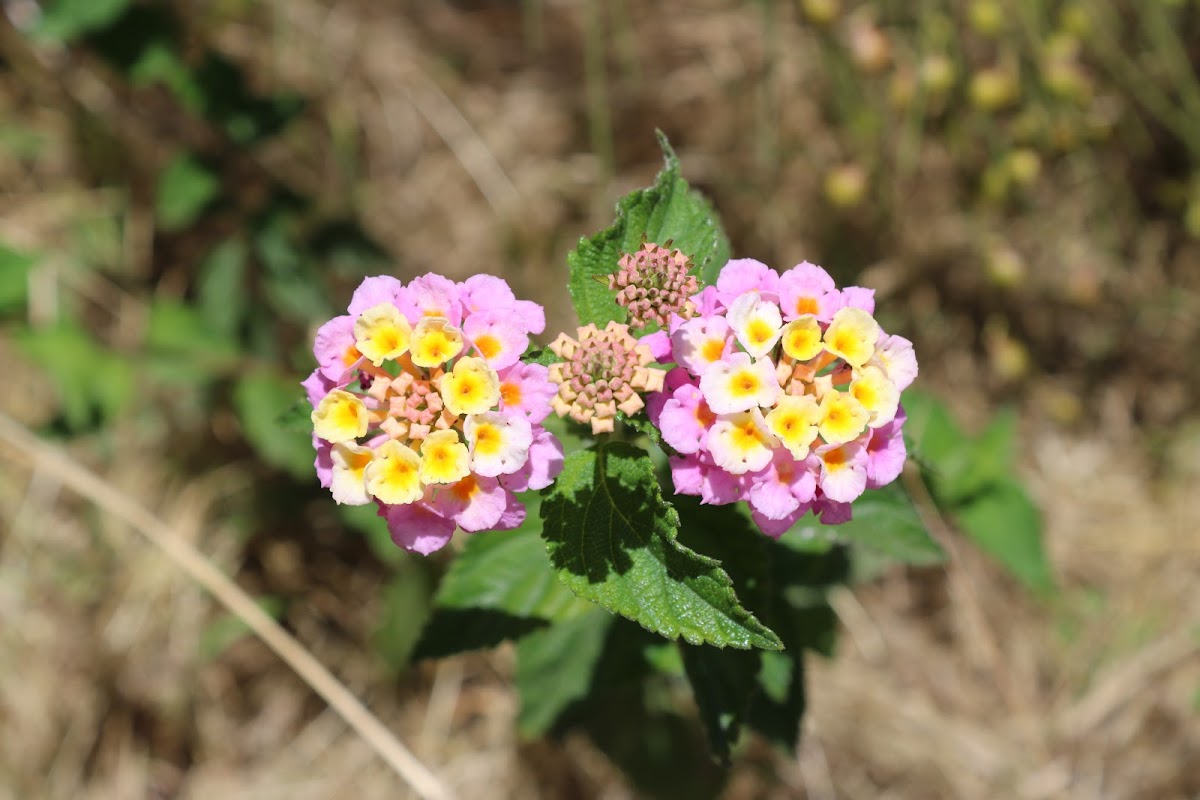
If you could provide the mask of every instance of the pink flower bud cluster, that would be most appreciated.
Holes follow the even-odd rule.
[[[533,335],[546,328],[543,307],[516,298],[505,280],[481,274],[459,283],[430,272],[406,284],[389,276],[367,277],[353,294],[347,314],[333,318],[318,329],[313,350],[319,366],[303,383],[312,404],[317,477],[340,504],[376,504],[397,545],[425,555],[444,546],[458,527],[468,532],[516,528],[527,513],[515,493],[547,487],[563,468],[562,444],[542,426],[556,392],[546,367],[519,361]]]
[[[613,431],[617,410],[631,416],[646,406],[639,392],[657,392],[663,388],[663,371],[648,368],[654,357],[649,347],[638,343],[630,334],[628,325],[610,321],[602,331],[592,324],[577,329],[578,340],[562,332],[549,348],[564,361],[550,366],[549,377],[559,388],[551,403],[553,410],[560,416],[569,416],[578,423],[591,423],[593,434]]]
[[[856,286],[839,290],[824,269],[806,262],[781,274],[753,259],[738,259],[724,266],[716,283],[693,297],[698,314],[690,320],[673,318],[667,331],[653,335],[652,346],[661,362],[678,364],[667,374],[664,390],[648,398],[647,413],[675,454],[669,460],[677,493],[701,496],[703,503],[724,504],[746,499],[756,523],[766,534],[778,537],[810,510],[826,525],[849,521],[852,503],[865,489],[883,486],[899,476],[907,456],[901,431],[906,417],[899,403],[900,392],[917,377],[917,365],[911,341],[884,332],[874,318],[874,291]]]
[[[609,289],[617,289],[616,302],[627,309],[630,327],[637,329],[653,324],[666,328],[673,314],[685,319],[690,318],[695,310],[690,298],[699,289],[696,277],[690,273],[693,265],[689,258],[679,250],[670,250],[670,240],[665,247],[644,241],[639,251],[621,256],[618,271],[609,277]]]

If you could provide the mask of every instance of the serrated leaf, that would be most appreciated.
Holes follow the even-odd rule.
[[[625,321],[625,310],[615,303],[615,292],[608,289],[604,278],[613,273],[622,254],[636,252],[644,239],[661,244],[672,239],[673,246],[690,256],[699,274],[708,275],[714,262],[718,269],[728,257],[728,241],[711,205],[681,177],[678,159],[665,136],[659,131],[658,137],[665,163],[653,186],[630,193],[618,203],[616,220],[612,226],[589,238],[582,238],[575,250],[568,255],[569,292],[581,324],[595,323],[602,326],[611,320]]]
[[[663,499],[648,454],[625,443],[612,443],[602,448],[570,452],[556,484],[545,492],[542,505],[543,537],[560,578],[573,592],[670,639],[681,637],[692,644],[707,643],[722,647],[780,649],[780,639],[740,604],[728,575],[716,560],[691,551],[676,541],[680,518],[674,508]]]
[[[907,496],[895,483],[867,492],[853,503],[853,518],[848,522],[834,526],[823,526],[810,518],[791,533],[831,536],[856,547],[867,548],[891,559],[915,565],[939,564],[944,558],[942,550],[930,536],[916,510]]]
[[[956,517],[961,529],[985,551],[991,555],[1033,591],[1048,592],[1054,589],[1054,582],[1049,563],[1043,547],[1041,516],[1023,488],[1014,481],[1006,481],[994,486],[957,510]]]
[[[160,226],[167,231],[178,230],[192,223],[216,196],[220,187],[220,182],[211,172],[188,154],[181,154],[171,161],[160,175],[155,198],[155,215]]]
[[[577,597],[559,581],[547,555],[545,546],[534,526],[513,531],[490,531],[473,534],[443,579],[437,594],[437,606],[447,608],[483,608],[501,611],[520,617],[534,617],[550,621],[564,621],[588,612],[594,605]],[[536,508],[530,511],[536,520]]]
[[[614,618],[604,610],[592,605],[587,614],[531,633],[518,641],[515,682],[520,692],[521,702],[517,723],[520,734],[526,737],[539,736],[549,729],[570,704],[587,696]]]
[[[416,658],[433,658],[471,650],[493,647],[508,639],[518,639],[553,622],[570,621],[595,609],[593,604],[577,597],[559,581],[549,561],[544,544],[538,534],[537,495],[526,500],[528,516],[525,524],[513,531],[490,531],[473,534],[442,580],[435,598],[435,610],[416,649]]]

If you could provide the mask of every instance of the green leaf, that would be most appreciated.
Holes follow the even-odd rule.
[[[223,613],[217,617],[201,631],[198,644],[198,651],[202,660],[214,660],[232,645],[250,633],[250,629],[240,617],[230,613]],[[282,598],[274,596],[263,596],[255,599],[255,603],[272,618],[278,620],[284,612],[285,604]]]
[[[131,3],[131,0],[52,0],[43,10],[32,32],[35,37],[50,40],[62,42],[70,41],[90,32],[105,28],[117,20]]]
[[[590,238],[582,238],[576,249],[568,255],[569,292],[581,324],[595,323],[602,326],[610,320],[625,321],[625,310],[615,303],[615,293],[607,288],[606,277],[616,271],[620,257],[639,248],[644,239],[661,244],[671,239],[674,247],[689,255],[702,277],[712,275],[728,258],[727,238],[710,204],[681,177],[678,159],[665,136],[659,131],[658,138],[664,154],[665,166],[651,187],[630,193],[618,203],[616,220],[612,226]]]
[[[400,568],[384,589],[383,598],[383,610],[372,638],[373,645],[393,674],[398,673],[408,663],[432,609],[432,585],[426,568],[419,560],[411,557],[403,562]]]
[[[691,646],[681,645],[684,667],[709,738],[709,743],[713,753],[722,763],[728,763],[731,746],[736,742],[753,696],[758,692],[757,676],[761,666],[760,652],[754,651],[723,650],[708,646]]]
[[[233,388],[233,403],[245,438],[267,463],[284,470],[298,480],[309,480],[313,473],[314,451],[309,433],[282,428],[278,423],[281,416],[295,404],[295,381],[268,373],[257,372],[240,377]]]
[[[1042,527],[1040,514],[1021,485],[1015,481],[1005,481],[986,491],[956,512],[957,521],[966,534],[1032,590],[1040,592],[1048,592],[1054,590],[1054,581],[1042,541]]]
[[[220,182],[210,171],[186,153],[175,157],[159,176],[155,202],[155,214],[160,227],[168,231],[179,230],[192,223],[217,195],[220,187]]]
[[[848,522],[834,526],[824,526],[808,517],[811,524],[805,527],[804,522],[787,535],[814,536],[825,535],[861,548],[866,548],[896,561],[917,565],[940,563],[945,558],[942,550],[930,536],[908,496],[895,483],[866,493],[853,503],[853,518]]]
[[[738,602],[731,580],[716,560],[700,555],[676,542],[680,516],[663,498],[647,453],[624,443],[615,442],[601,448],[571,452],[555,485],[545,492],[542,505],[543,537],[559,577],[573,592],[670,639],[681,637],[692,644],[707,643],[722,647],[780,649],[779,639]]]
[[[38,260],[36,256],[13,250],[0,244],[0,313],[15,311],[23,307],[27,301],[29,275]]]
[[[587,696],[611,626],[615,619],[603,609],[592,606],[589,612],[582,616],[533,632],[518,641],[515,683],[520,692],[521,702],[517,723],[519,733],[525,737],[536,737],[547,731],[570,704]]]
[[[249,305],[249,297],[246,276],[247,249],[242,239],[232,238],[221,243],[212,250],[201,265],[198,283],[198,302],[201,316],[209,328],[230,339],[234,337]]]
[[[595,605],[577,597],[559,581],[549,561],[544,544],[538,534],[537,509],[538,495],[526,498],[528,515],[525,524],[513,531],[489,531],[472,534],[442,580],[435,599],[436,609],[423,634],[416,651],[419,658],[433,658],[470,650],[494,647],[507,639],[517,639],[552,622],[569,621],[593,611]]]
[[[73,324],[64,323],[52,328],[21,331],[14,338],[27,356],[49,374],[55,385],[64,420],[71,429],[79,430],[111,419],[123,410],[133,395],[135,387],[135,373],[130,360],[97,344],[93,336]]]
[[[437,605],[447,608],[488,608],[523,617],[535,617],[549,621],[562,621],[572,619],[590,611],[594,604],[577,597],[559,581],[546,554],[546,547],[533,526],[512,531],[490,531],[473,534],[443,579],[437,595]]]

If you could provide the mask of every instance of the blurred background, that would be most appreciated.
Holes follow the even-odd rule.
[[[622,797],[669,792],[646,788],[582,733],[519,741],[510,649],[409,663],[448,552],[424,561],[395,550],[368,511],[339,510],[316,484],[297,382],[310,371],[314,326],[342,310],[361,276],[496,273],[548,309],[550,335],[570,324],[564,257],[578,239],[608,225],[619,196],[650,181],[662,163],[653,130],[669,135],[688,179],[714,201],[737,253],[783,268],[811,259],[843,281],[875,287],[884,328],[916,341],[923,391],[940,398],[970,436],[1007,408],[1016,471],[1040,508],[1052,587],[1035,594],[941,519],[931,525],[951,556],[943,566],[891,568],[830,596],[843,632],[833,657],[811,660],[803,742],[792,758],[752,741],[734,769],[712,775],[711,793],[731,798],[1194,798],[1200,795],[1200,356],[1200,2],[1185,0],[763,0],[742,3],[612,0],[208,0],[2,0],[0,57],[0,411],[102,476],[109,490],[149,508],[228,573],[340,677],[462,797]],[[0,797],[405,797],[395,776],[290,670],[131,528],[71,492],[53,466],[0,442]],[[660,776],[695,767],[661,761]]]

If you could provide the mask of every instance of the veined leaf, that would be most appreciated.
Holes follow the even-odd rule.
[[[999,483],[956,511],[956,516],[962,530],[986,552],[996,559],[1032,590],[1042,592],[1051,591],[1055,586],[1048,560],[1043,547],[1041,518],[1037,509],[1021,485],[1012,480]]]
[[[678,159],[665,136],[659,131],[658,138],[664,154],[665,164],[653,186],[630,193],[618,203],[616,220],[612,226],[589,238],[581,239],[576,249],[568,255],[569,292],[581,324],[595,323],[602,326],[611,320],[625,321],[625,310],[615,303],[615,293],[607,288],[606,277],[617,270],[617,264],[622,254],[636,252],[644,239],[664,246],[667,240],[691,258],[699,275],[710,280],[729,257],[728,240],[710,204],[681,177]]]
[[[623,443],[613,443],[600,448],[571,452],[555,485],[546,492],[542,502],[543,533],[552,562],[562,580],[573,592],[670,639],[681,637],[693,644],[708,643],[720,647],[780,649],[780,639],[740,604],[729,576],[716,560],[694,552],[675,541],[680,521],[676,510],[662,498],[651,461],[644,451]]]

